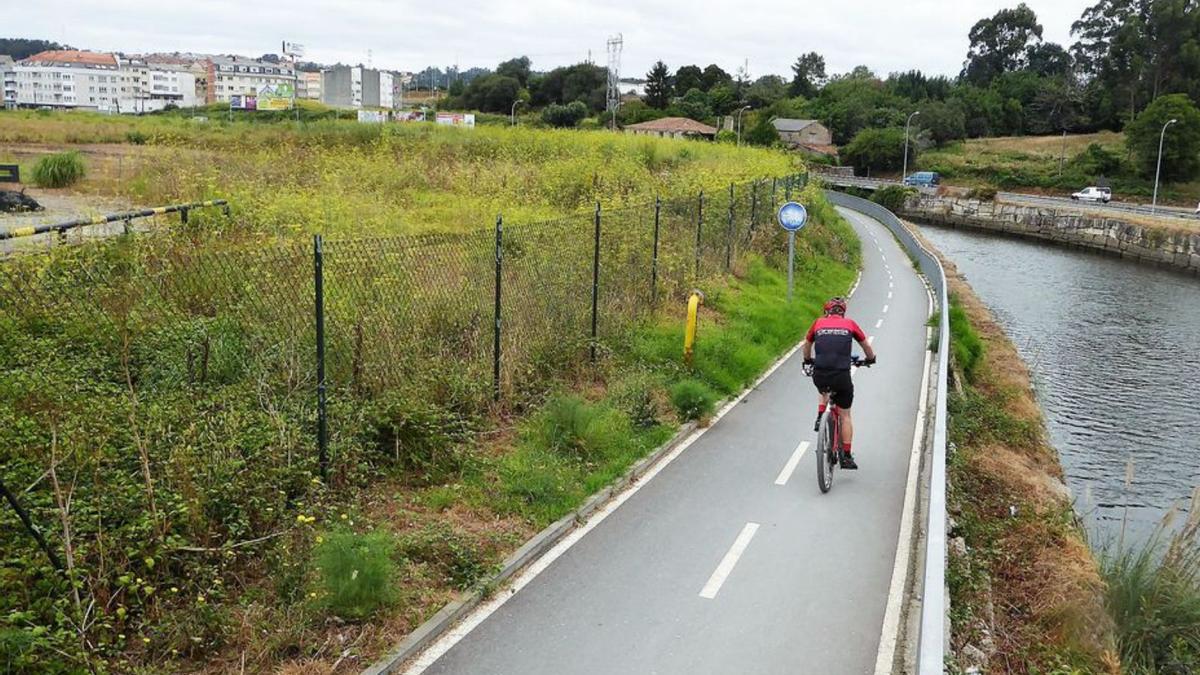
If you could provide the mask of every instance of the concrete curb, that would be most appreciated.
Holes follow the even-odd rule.
[[[643,475],[655,464],[673,451],[699,428],[697,422],[688,422],[682,426],[670,440],[642,459],[607,487],[592,495],[578,508],[539,532],[505,560],[500,571],[484,584],[462,594],[409,634],[396,648],[362,671],[363,675],[382,675],[398,672],[405,663],[416,656],[486,599],[495,589],[549,550],[578,525],[586,521],[593,513]],[[722,407],[741,396],[731,398],[722,403]],[[757,382],[745,391],[757,386]]]

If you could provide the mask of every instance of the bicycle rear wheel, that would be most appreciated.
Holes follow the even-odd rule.
[[[828,409],[822,416],[819,428],[817,447],[815,454],[817,466],[817,482],[821,493],[827,493],[831,488],[833,480],[833,468],[834,416]]]

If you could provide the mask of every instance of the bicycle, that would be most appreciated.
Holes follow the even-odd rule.
[[[840,465],[842,456],[840,432],[840,412],[838,407],[831,399],[818,424],[819,433],[815,454],[817,466],[817,483],[821,492],[826,493],[831,489],[833,480],[833,470]],[[855,367],[870,367],[865,361],[856,355],[851,357],[851,365]],[[807,363],[803,368],[805,375],[811,377],[813,372],[813,366]],[[822,394],[831,393],[823,390]]]

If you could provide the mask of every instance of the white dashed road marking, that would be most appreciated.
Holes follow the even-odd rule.
[[[745,526],[729,550],[719,564],[700,593],[700,597],[708,599],[715,598],[721,587],[748,546],[759,526],[757,523],[749,522]]]
[[[805,441],[799,444],[779,474],[775,481],[775,485],[782,486],[786,484],[797,467],[803,455],[809,446],[809,442]]]
[[[891,305],[885,305],[883,309],[883,313],[887,313],[890,306]]]
[[[879,319],[876,324],[875,327],[876,329],[880,328],[883,322],[883,319]]]

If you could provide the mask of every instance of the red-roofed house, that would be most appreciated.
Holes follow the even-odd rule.
[[[74,108],[107,112],[146,112],[159,109],[171,104],[181,106],[194,105],[194,76],[180,65],[150,64],[144,61],[123,59],[110,53],[75,50],[52,50],[40,52],[13,65],[16,84],[15,104],[19,107],[48,108]]]
[[[673,117],[667,117],[656,120],[631,125],[624,127],[626,133],[673,138],[704,138],[711,139],[715,137],[717,129],[689,118]]]

